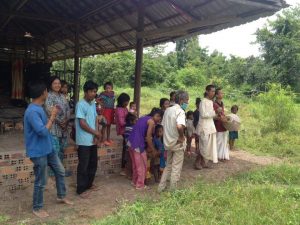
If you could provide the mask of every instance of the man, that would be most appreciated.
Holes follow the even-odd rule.
[[[76,143],[78,146],[78,159],[79,161],[77,169],[77,194],[84,198],[88,197],[89,193],[88,190],[96,188],[93,183],[97,168],[98,155],[97,154],[97,146],[94,141],[94,136],[101,140],[101,132],[96,130],[96,119],[97,115],[96,110],[95,99],[98,89],[98,85],[92,81],[88,81],[83,85],[84,94],[84,98],[77,103],[75,112],[76,116],[75,124],[76,128]]]
[[[24,120],[24,130],[26,149],[26,154],[33,163],[34,167],[33,167],[35,176],[33,198],[33,213],[40,218],[44,218],[50,216],[47,212],[43,210],[43,195],[45,186],[47,182],[47,165],[53,170],[56,179],[57,197],[57,202],[72,205],[73,203],[66,199],[66,190],[64,178],[65,176],[65,170],[58,156],[54,151],[51,142],[51,138],[50,130],[56,117],[58,110],[56,106],[52,107],[49,120],[47,120],[47,116],[42,106],[43,106],[48,95],[46,85],[41,81],[35,81],[29,85],[29,92],[32,102],[25,111]]]
[[[186,146],[186,142],[184,134],[184,130],[186,125],[186,120],[185,111],[188,105],[189,97],[187,92],[182,91],[178,91],[175,95],[175,105],[166,109],[162,122],[164,130],[164,134],[163,136],[164,140],[165,150],[167,150],[167,165],[163,173],[158,189],[159,193],[165,190],[167,182],[167,178],[170,177],[170,189],[173,190],[177,188],[177,184],[179,180],[183,164],[184,157],[184,153]]]

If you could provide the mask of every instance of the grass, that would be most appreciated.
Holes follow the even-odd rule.
[[[249,224],[253,225],[268,224],[299,224],[300,218],[300,171],[299,167],[292,165],[279,165],[275,166],[271,166],[234,177],[225,182],[219,183],[209,184],[199,181],[193,186],[187,189],[176,191],[172,193],[165,193],[159,201],[151,200],[138,201],[130,205],[124,205],[119,212],[100,221],[94,221],[92,225],[121,224],[119,225],[142,224],[152,225],[157,224],[161,225],[192,224]]]

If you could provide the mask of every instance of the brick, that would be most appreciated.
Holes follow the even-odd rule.
[[[64,153],[66,154],[69,153],[73,153],[77,152],[77,147],[74,145],[70,146],[69,146],[64,149]]]
[[[17,177],[15,178],[20,179],[24,179],[28,178],[29,180],[30,176],[30,172],[18,172],[17,175]]]
[[[20,152],[19,153],[15,153],[11,154],[11,159],[21,159],[25,158],[24,155],[24,153]]]
[[[0,170],[0,174],[6,175],[7,174],[11,174],[15,172],[15,168],[12,166],[8,166],[4,167],[1,167]]]
[[[0,161],[0,167],[9,166],[11,165],[10,161],[8,160],[4,161]]]
[[[30,158],[26,158],[23,160],[23,164],[26,165],[33,165],[32,160],[31,162]]]

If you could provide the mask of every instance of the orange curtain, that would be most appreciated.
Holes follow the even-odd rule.
[[[12,64],[12,94],[11,98],[14,99],[22,99],[24,98],[23,81],[23,60],[21,59],[17,59],[19,60],[15,60]]]

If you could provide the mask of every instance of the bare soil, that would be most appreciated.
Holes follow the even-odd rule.
[[[118,175],[113,175],[109,176],[97,176],[94,183],[101,188],[99,190],[92,192],[90,198],[86,199],[79,198],[75,193],[75,188],[76,182],[75,178],[66,178],[68,189],[68,198],[74,201],[74,206],[68,206],[56,203],[56,193],[54,181],[48,183],[44,196],[45,208],[50,215],[50,217],[44,220],[40,220],[33,215],[31,211],[33,186],[30,186],[23,190],[19,190],[13,193],[2,190],[0,200],[0,215],[9,216],[9,220],[3,224],[68,224],[77,225],[90,224],[93,220],[102,218],[112,213],[117,210],[119,206],[125,202],[131,202],[138,198],[158,198],[159,196],[156,191],[157,185],[153,184],[150,190],[143,192],[138,192],[130,185],[130,181],[126,178]],[[209,182],[217,182],[222,181],[233,175],[267,165],[280,162],[278,158],[262,156],[256,156],[244,151],[232,151],[230,161],[215,164],[212,169],[206,169],[197,171],[193,169],[194,157],[186,157],[181,178],[181,185],[185,186],[199,178]]]

